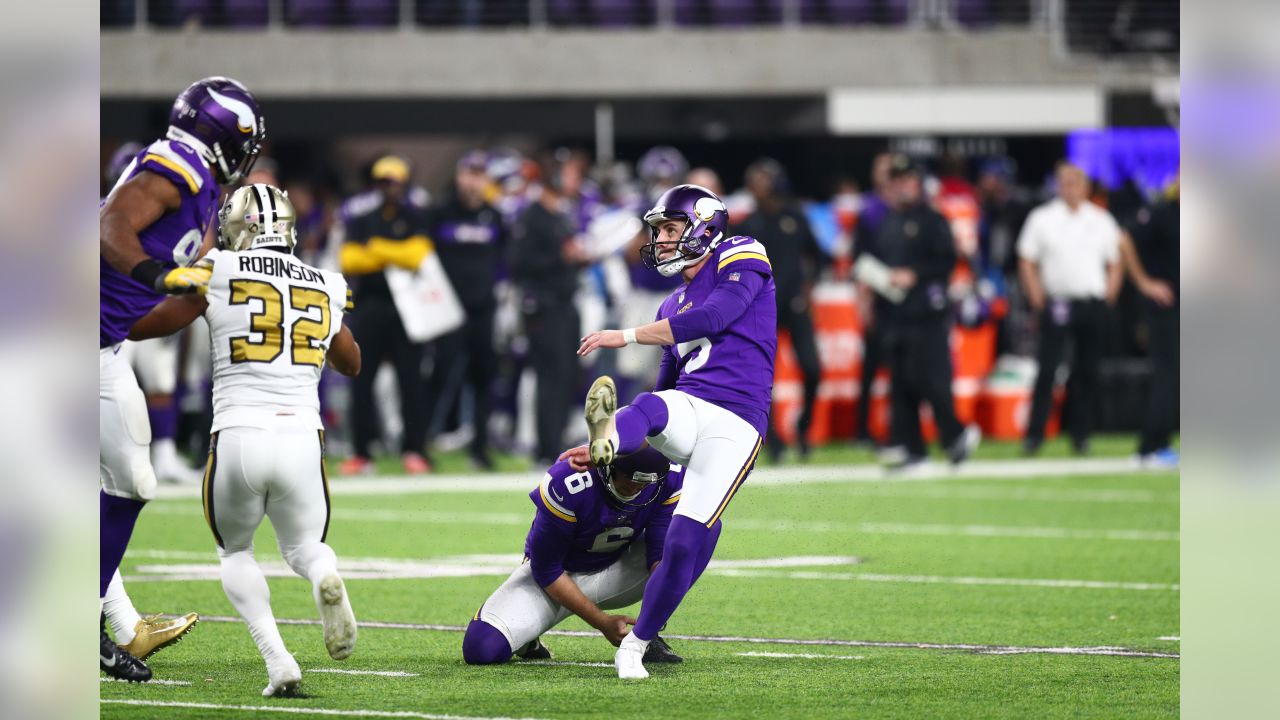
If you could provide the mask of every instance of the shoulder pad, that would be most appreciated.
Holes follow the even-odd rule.
[[[664,493],[666,497],[661,501],[661,505],[674,505],[680,501],[685,471],[683,466],[673,463],[670,467],[668,475],[664,483]]]
[[[199,193],[206,185],[214,183],[203,159],[190,147],[180,142],[172,140],[161,140],[150,144],[142,154],[137,166],[165,176],[181,188],[188,190],[193,195]]]
[[[725,270],[728,266],[733,265],[737,268],[755,270],[766,273],[771,273],[771,264],[768,258],[765,246],[757,240],[748,236],[737,236],[724,241],[717,247],[716,260],[716,267],[717,273]]]
[[[538,488],[531,493],[535,503],[561,520],[571,523],[577,523],[577,509],[581,506],[582,498],[587,496],[584,492],[596,482],[595,474],[591,471],[576,473],[569,467],[568,463],[562,461],[553,466],[544,476]]]

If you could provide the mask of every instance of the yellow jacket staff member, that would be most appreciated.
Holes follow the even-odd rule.
[[[404,471],[412,475],[430,471],[430,464],[425,454],[426,419],[422,415],[423,378],[421,374],[423,346],[409,341],[382,270],[393,266],[415,271],[434,246],[428,237],[426,209],[407,201],[412,169],[404,159],[390,154],[375,161],[370,174],[376,192],[349,200],[350,216],[346,223],[346,241],[339,250],[339,266],[353,289],[355,308],[348,319],[353,332],[362,349],[368,371],[355,378],[352,385],[351,422],[354,454],[339,467],[342,474],[364,474],[372,471],[373,444],[380,434],[378,413],[374,403],[373,382],[379,363],[392,361],[397,375],[404,432],[399,449]]]

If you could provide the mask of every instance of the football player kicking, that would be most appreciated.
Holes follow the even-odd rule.
[[[219,185],[235,186],[253,165],[265,135],[264,122],[254,98],[238,81],[213,76],[192,84],[177,97],[171,110],[166,138],[152,143],[133,157],[100,208],[100,598],[105,598],[122,559],[141,508],[155,495],[156,477],[150,458],[151,431],[146,403],[135,374],[120,351],[131,326],[169,294],[194,293],[209,278],[208,270],[189,267],[199,256],[218,201]],[[152,676],[147,665],[111,641],[103,627],[101,631],[100,662],[102,670],[119,679],[144,682]],[[179,619],[181,635],[195,622],[189,615]]]
[[[265,661],[269,680],[263,696],[293,696],[301,681],[301,669],[284,644],[274,620],[265,576],[253,557],[253,537],[266,514],[272,522],[283,558],[295,572],[310,581],[323,626],[323,639],[330,657],[344,660],[356,645],[357,627],[333,550],[325,543],[330,514],[317,386],[326,360],[339,372],[354,376],[360,370],[360,349],[342,320],[349,292],[341,274],[315,269],[291,255],[296,242],[296,213],[283,191],[259,183],[236,190],[219,211],[219,246],[197,264],[211,272],[206,294],[167,299],[132,328],[131,340],[173,334],[203,314],[209,324],[213,359],[213,418],[211,448],[203,486],[204,513],[217,545],[224,591],[244,620]]]
[[[529,494],[537,510],[525,544],[526,561],[482,604],[466,630],[461,650],[467,664],[506,663],[514,654],[525,659],[548,659],[552,653],[540,642],[540,636],[572,614],[578,615],[617,647],[636,619],[622,615],[606,614],[605,610],[625,607],[639,601],[653,569],[659,567],[672,511],[680,499],[684,471],[658,452],[648,447],[634,454],[616,458],[612,464],[576,471],[563,459],[550,468],[539,486]],[[661,638],[655,636],[643,658],[649,662],[681,662]],[[712,537],[720,531],[718,523],[711,531]]]
[[[647,679],[643,661],[646,649],[677,608],[710,559],[718,536],[717,521],[754,466],[768,422],[776,345],[775,287],[764,245],[749,237],[724,237],[728,217],[723,201],[705,188],[685,184],[666,191],[645,216],[652,237],[641,253],[646,264],[664,275],[680,274],[686,281],[661,304],[656,321],[633,329],[596,331],[584,337],[578,353],[584,357],[599,348],[619,348],[631,343],[664,346],[655,393],[640,393],[629,406],[618,410],[616,389],[610,377],[599,377],[590,389],[584,406],[590,445],[569,451],[574,468],[609,465],[616,456],[634,453],[647,443],[687,470],[666,538],[662,561],[646,585],[639,620],[615,652],[615,665],[620,679]]]

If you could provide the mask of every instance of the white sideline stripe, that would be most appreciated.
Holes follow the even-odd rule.
[[[125,699],[101,699],[99,703],[153,707],[164,707],[255,712],[273,712],[290,714],[386,718],[410,718],[424,720],[518,720],[513,718],[497,717],[465,716],[424,713],[405,711],[346,710],[303,707],[273,706],[225,705],[209,703],[158,701]]]
[[[151,685],[182,686],[189,686],[193,683],[188,681],[161,679],[151,679],[144,684]],[[100,677],[100,682],[115,682],[126,683],[129,681],[107,677]]]
[[[450,556],[425,560],[413,560],[386,558],[344,558],[339,561],[339,570],[345,578],[371,580],[452,578],[462,577],[507,576],[520,562],[520,555],[497,555]],[[141,564],[135,567],[137,573],[125,577],[132,582],[213,581],[220,579],[220,565],[213,563],[195,563]],[[859,564],[862,559],[852,556],[793,556],[789,557],[712,561],[710,567],[728,569],[757,568],[842,567]],[[201,560],[209,560],[211,555],[178,551],[141,550],[133,553],[133,559],[147,556],[168,559],[186,559],[189,555]],[[274,560],[258,563],[266,577],[292,577],[295,572],[282,561]]]
[[[865,659],[865,656],[855,655],[836,655],[801,653],[754,652],[741,652],[736,654],[737,656],[748,657],[785,658],[819,659],[834,660],[860,660]]]
[[[875,535],[918,535],[1100,540],[1148,541],[1180,541],[1179,531],[1130,529],[1092,529],[1019,526],[965,525],[818,521],[735,519],[732,526],[738,530],[775,532],[793,530],[808,532],[852,532]],[[532,513],[483,513],[365,509],[337,509],[332,512],[332,518],[348,521],[429,524],[486,524],[524,526],[529,524]],[[195,508],[160,504],[153,511],[163,514],[190,514]]]
[[[824,639],[803,639],[675,634],[664,634],[664,638],[675,640],[775,645],[850,647],[863,647],[903,649],[962,650],[981,654],[996,650],[1020,650],[1030,654],[1043,651],[1055,654],[1106,655],[1137,657],[1180,658],[1178,653],[1147,651],[1115,647],[1045,648],[998,645]],[[359,621],[362,628],[454,632],[464,632],[466,627],[457,625],[401,623],[397,622]],[[600,633],[593,631],[553,630],[543,633],[554,636],[600,638]],[[277,624],[315,626],[321,624],[320,620],[277,618]],[[204,616],[203,621],[215,623],[244,623],[240,618],[228,616]]]
[[[1180,584],[1056,579],[988,578],[980,577],[915,575],[897,575],[866,573],[832,573],[803,571],[785,572],[745,569],[718,569],[709,568],[708,572],[721,576],[756,578],[778,578],[808,580],[832,580],[922,584],[978,585],[1083,589],[1103,589],[1153,591],[1180,591]]]
[[[1180,642],[1180,636],[1162,636],[1156,639],[1161,641],[1165,641]]]
[[[531,661],[519,661],[515,664],[519,666],[528,665],[555,666],[601,667],[604,668],[614,668],[613,663],[597,662],[562,661],[550,660],[533,660]]]
[[[767,468],[754,470],[747,482],[753,486],[834,483],[901,483],[980,478],[985,479],[1024,480],[1041,477],[1076,477],[1117,474],[1151,474],[1157,472],[1139,469],[1129,458],[1069,458],[1065,459],[1001,460],[971,461],[956,469],[942,463],[929,463],[909,477],[892,476],[875,464],[843,465]],[[544,473],[539,471],[513,473],[469,474],[413,476],[383,476],[375,478],[332,478],[331,491],[332,495],[395,495],[438,492],[491,492],[530,491],[539,485]],[[200,486],[160,485],[156,492],[156,499],[199,498]]]
[[[333,668],[310,668],[306,672],[319,673],[368,676],[391,677],[418,677],[419,673],[415,673],[400,671],[349,670]]]

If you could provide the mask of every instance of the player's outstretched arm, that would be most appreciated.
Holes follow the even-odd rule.
[[[636,619],[628,616],[607,614],[586,596],[568,574],[565,573],[543,589],[552,599],[581,618],[590,625],[598,630],[616,647],[629,632],[628,626],[635,624]]]
[[[600,348],[620,348],[633,342],[643,345],[670,345],[674,343],[670,321],[666,318],[633,329],[634,338],[627,337],[627,331],[619,330],[604,330],[593,332],[582,338],[580,348],[576,353],[580,356],[585,356]]]
[[[203,296],[192,295],[168,298],[160,303],[130,329],[128,339],[136,341],[171,335],[186,327],[205,312],[208,306],[207,302]]]
[[[141,172],[111,193],[100,212],[100,254],[115,269],[131,277],[138,282],[161,293],[180,294],[199,292],[208,283],[209,271],[203,267],[171,268],[149,256],[142,247],[138,233],[158,220],[167,212],[180,208],[182,200],[180,192],[171,180],[153,172]]]
[[[361,355],[360,348],[348,327],[344,325],[339,331],[332,342],[326,356],[330,365],[341,374],[352,376],[359,374],[361,367]]]

